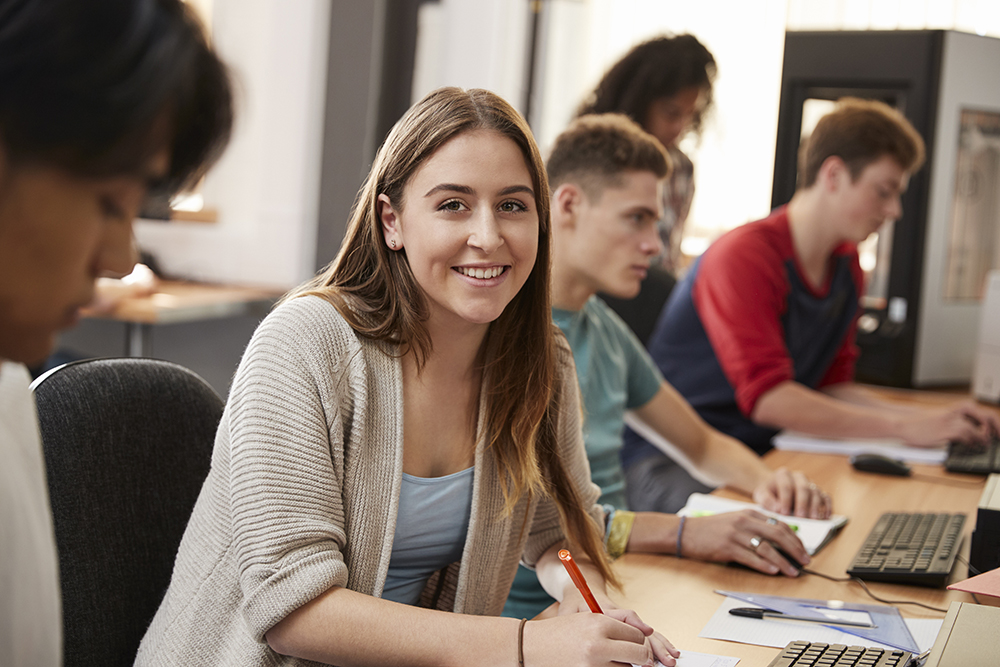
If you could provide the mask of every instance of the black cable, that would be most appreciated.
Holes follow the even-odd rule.
[[[971,563],[960,555],[956,555],[956,560],[966,565],[968,569],[970,576],[975,576],[981,574],[981,573],[978,569],[971,565]],[[977,604],[982,604],[978,597],[976,593],[970,593]]]
[[[892,600],[881,598],[872,593],[865,582],[859,578],[850,576],[846,577],[835,577],[828,575],[806,568],[801,568],[799,572],[818,576],[834,582],[854,582],[860,585],[867,595],[880,603],[892,605],[899,605],[903,604],[919,606],[934,611],[947,614],[947,610],[915,601],[899,600]]]
[[[971,576],[982,574],[978,569],[971,565],[971,563],[959,554],[956,554],[956,560],[966,565],[968,569]]]
[[[985,478],[976,480],[964,480],[941,477],[919,473],[913,473],[910,478],[918,478],[924,481],[965,488],[979,487],[983,486],[985,482]]]

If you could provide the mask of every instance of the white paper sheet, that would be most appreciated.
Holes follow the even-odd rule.
[[[699,636],[705,638],[782,648],[792,641],[804,641],[851,645],[870,646],[892,649],[892,647],[818,624],[768,619],[756,619],[734,616],[728,613],[732,608],[749,606],[745,602],[735,598],[722,597],[722,601],[716,612],[705,626]],[[903,619],[921,651],[931,648],[944,619]],[[871,620],[849,617],[845,613],[844,620]],[[847,612],[855,615],[859,612]]]
[[[689,651],[684,651],[682,648],[680,658],[677,662],[677,667],[733,667],[739,662],[739,658],[724,656],[720,656]]]
[[[860,453],[870,453],[882,455],[912,463],[939,464],[943,463],[947,455],[947,450],[943,448],[922,448],[906,446],[900,439],[831,439],[812,436],[790,431],[782,431],[772,439],[772,443],[778,450],[799,451],[850,456]]]
[[[724,656],[720,656],[689,651],[681,650],[681,656],[676,662],[677,667],[733,667],[739,662],[739,658]],[[655,667],[662,667],[661,663],[657,662]]]

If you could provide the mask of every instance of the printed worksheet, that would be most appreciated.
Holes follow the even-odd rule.
[[[724,656],[720,656],[689,651],[685,651],[682,649],[680,658],[677,662],[677,667],[733,667],[739,662],[739,658]]]
[[[724,656],[720,656],[689,651],[682,649],[680,659],[676,662],[677,667],[733,667],[739,662],[739,658]],[[662,667],[661,663],[657,662],[657,667]]]

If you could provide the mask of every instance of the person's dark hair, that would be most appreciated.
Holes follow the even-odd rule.
[[[886,155],[892,157],[905,172],[912,173],[921,167],[925,158],[925,147],[923,139],[909,121],[897,110],[880,101],[855,98],[841,98],[833,111],[821,118],[808,139],[804,142],[799,154],[799,188],[809,188],[815,183],[821,166],[828,158],[835,156],[843,160],[855,181],[868,165]]]
[[[207,42],[204,30],[191,8],[179,0],[0,0],[0,148],[9,164],[33,163],[62,168],[74,174],[93,176],[137,174],[155,153],[167,146],[172,161],[161,190],[171,193],[192,182],[213,162],[229,139],[233,119],[232,94],[228,73]]]
[[[623,114],[599,114],[583,116],[574,120],[556,139],[546,163],[550,186],[553,191],[566,182],[576,183],[591,199],[599,199],[605,188],[620,186],[626,173],[640,171],[651,172],[660,180],[670,173],[670,158],[660,142]]]
[[[694,87],[702,91],[702,104],[691,121],[691,129],[696,132],[700,131],[704,115],[711,105],[714,79],[717,71],[714,57],[693,35],[684,34],[673,36],[661,36],[635,46],[606,72],[595,89],[577,110],[577,116],[612,112],[625,114],[640,125],[644,124],[651,104],[658,99],[673,96],[683,90]]]

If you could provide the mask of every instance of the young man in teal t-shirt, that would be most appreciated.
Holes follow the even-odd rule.
[[[609,518],[607,544],[613,557],[625,551],[665,553],[706,560],[741,563],[765,573],[797,576],[798,570],[778,553],[777,546],[805,565],[810,558],[791,530],[783,523],[768,522],[764,515],[750,511],[682,520],[675,515],[651,512],[629,513],[625,501],[625,481],[620,459],[626,412],[676,448],[704,478],[743,492],[768,509],[787,514],[824,518],[831,513],[830,499],[801,473],[770,469],[745,445],[709,427],[665,380],[632,331],[595,295],[598,291],[622,298],[635,297],[652,259],[663,249],[655,225],[662,211],[661,184],[669,172],[669,162],[661,145],[626,116],[606,115],[580,117],[558,137],[547,165],[552,195],[553,260],[552,275],[553,320],[565,333],[573,351],[585,412],[584,435],[593,480],[601,487]],[[520,568],[503,614],[510,616],[533,617],[552,602],[530,569]]]

